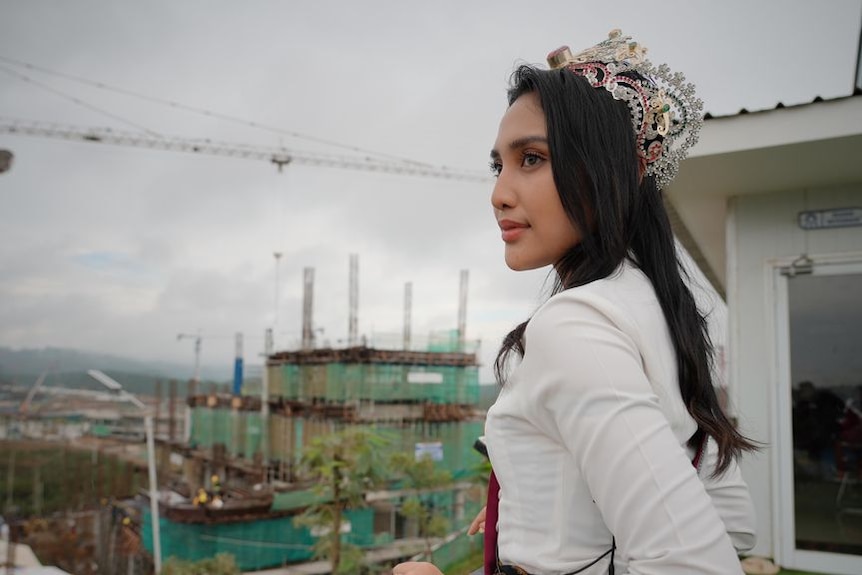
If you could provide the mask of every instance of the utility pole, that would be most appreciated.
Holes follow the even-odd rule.
[[[157,478],[156,473],[153,420],[152,415],[146,413],[144,417],[145,431],[147,448],[148,462],[149,496],[150,502],[151,524],[154,554],[153,552],[155,575],[159,575],[161,571],[161,545],[158,501]]]
[[[144,422],[147,452],[151,522],[155,575],[159,575],[161,568],[161,545],[158,500],[158,494],[155,453],[153,414],[140,399],[122,388],[122,385],[99,370],[88,370],[88,375],[105,386],[112,392],[116,393],[116,398],[121,401],[127,401],[133,404],[139,409]]]

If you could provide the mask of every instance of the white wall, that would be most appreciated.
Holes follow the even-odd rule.
[[[772,321],[771,260],[798,256],[806,252],[817,262],[817,256],[840,253],[859,253],[862,260],[862,227],[805,231],[798,227],[797,220],[799,211],[853,207],[862,207],[862,183],[840,187],[799,189],[773,193],[741,196],[731,199],[728,208],[727,231],[729,329],[731,394],[737,408],[742,429],[750,437],[768,444],[759,454],[746,456],[742,463],[742,470],[751,490],[758,517],[758,544],[753,553],[772,557],[775,551],[773,537],[773,493],[777,488],[771,465],[771,448],[780,440],[771,433],[774,423],[774,388],[776,384],[775,347]]]
[[[728,319],[728,313],[727,304],[713,287],[682,244],[677,241],[676,246],[681,261],[689,276],[688,283],[700,312],[706,315],[709,336],[716,353],[713,366],[713,382],[720,387],[725,386],[727,382],[726,366],[721,354],[726,352],[727,347]],[[730,406],[731,416],[735,414]]]

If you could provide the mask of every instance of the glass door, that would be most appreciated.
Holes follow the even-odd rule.
[[[779,503],[780,562],[787,566],[829,573],[852,575],[862,574],[862,263],[807,266],[800,269],[792,267],[776,270],[778,331],[779,407],[778,463]]]

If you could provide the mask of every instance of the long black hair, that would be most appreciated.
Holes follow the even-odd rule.
[[[563,207],[573,225],[582,232],[582,240],[565,254],[554,266],[556,273],[552,294],[610,276],[628,256],[651,281],[669,328],[676,354],[680,391],[688,411],[698,425],[698,431],[689,443],[697,446],[704,434],[714,438],[718,447],[716,474],[720,474],[744,451],[756,449],[756,444],[741,434],[728,419],[720,407],[712,382],[712,349],[705,317],[697,308],[693,295],[686,283],[687,275],[678,258],[673,235],[661,193],[652,176],[640,174],[634,131],[626,102],[616,100],[605,90],[592,88],[585,79],[565,69],[544,70],[524,65],[514,72],[508,94],[509,105],[526,93],[537,93],[545,116],[550,157],[555,184]],[[505,337],[495,362],[495,374],[500,385],[505,382],[507,360],[513,351],[523,357],[526,320]]]

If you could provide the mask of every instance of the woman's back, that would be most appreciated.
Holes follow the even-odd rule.
[[[525,356],[513,370],[487,417],[486,436],[491,461],[501,485],[498,546],[501,562],[520,565],[531,573],[567,573],[583,566],[610,549],[614,535],[619,546],[615,554],[618,572],[642,573],[739,573],[737,557],[722,523],[715,520],[725,502],[714,506],[683,447],[698,428],[681,401],[674,350],[662,311],[649,280],[629,261],[607,278],[561,292],[550,299],[533,316],[525,333]],[[734,531],[754,531],[740,512],[750,509],[747,492],[735,466],[717,483],[734,516]],[[606,559],[583,573],[608,573]],[[678,571],[668,567],[674,554],[678,555]]]

